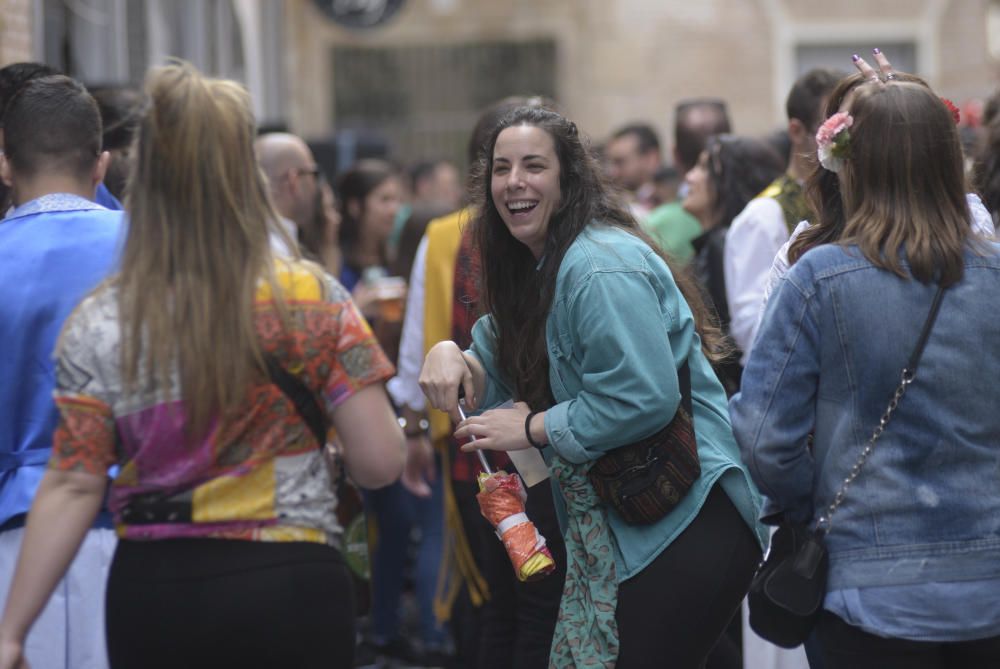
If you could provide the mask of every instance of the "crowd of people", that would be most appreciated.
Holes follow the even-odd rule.
[[[0,668],[351,667],[832,669],[1000,666],[1000,417],[991,411],[991,366],[1000,362],[990,327],[1000,291],[1000,93],[986,106],[978,142],[962,142],[957,109],[916,75],[898,72],[876,48],[872,65],[855,55],[855,74],[818,68],[802,75],[787,94],[787,128],[764,138],[736,134],[724,99],[698,97],[676,105],[670,158],[650,123],[628,123],[597,144],[552,99],[507,97],[484,109],[469,137],[466,166],[431,157],[404,168],[387,158],[366,157],[338,174],[325,174],[308,143],[293,133],[259,131],[246,89],[179,62],[150,70],[143,90],[92,89],[37,62],[0,67],[0,338],[0,650]],[[825,550],[820,602],[801,647],[782,651],[745,625],[747,597],[775,529],[804,528]],[[484,469],[512,471],[530,455],[545,464],[511,523],[532,522],[555,567],[537,581],[515,574],[499,529],[480,514]]]

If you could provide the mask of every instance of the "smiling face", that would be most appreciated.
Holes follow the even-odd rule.
[[[546,131],[534,126],[521,125],[507,128],[500,132],[495,143],[491,168],[491,191],[493,203],[512,236],[528,247],[536,258],[540,258],[544,248],[549,222],[561,203],[560,166],[553,139]]]

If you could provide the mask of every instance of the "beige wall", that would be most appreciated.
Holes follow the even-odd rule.
[[[798,43],[855,42],[876,46],[879,39],[916,41],[919,69],[941,93],[959,100],[989,94],[998,82],[998,63],[988,55],[985,17],[989,0],[756,0],[426,0],[410,0],[388,26],[371,33],[353,33],[323,18],[308,0],[288,0],[287,41],[292,47],[288,64],[291,126],[303,134],[325,134],[331,130],[330,49],[333,45],[404,45],[467,42],[479,39],[548,37],[557,42],[557,95],[572,117],[595,138],[602,138],[615,127],[632,120],[649,120],[669,139],[673,105],[683,97],[709,95],[727,98],[738,133],[762,133],[783,125],[783,98],[795,77],[794,48]],[[851,54],[845,51],[842,66],[849,70]]]
[[[33,19],[33,4],[31,0],[0,0],[0,66],[15,62],[33,60],[33,37],[32,33]]]
[[[309,0],[284,0],[284,68],[288,120],[293,130],[308,136],[327,135],[333,129],[331,48],[336,45],[390,46],[478,42],[482,40],[547,38],[557,43],[557,97],[577,123],[592,136],[600,140],[616,127],[631,120],[650,120],[669,143],[673,107],[681,97],[718,96],[728,99],[737,133],[762,133],[783,125],[783,100],[795,76],[795,46],[800,44],[849,42],[877,46],[879,41],[912,41],[917,45],[918,70],[944,95],[959,101],[989,95],[1000,82],[1000,63],[989,55],[986,18],[989,6],[998,0],[696,0],[407,0],[399,14],[384,28],[359,34],[340,27],[324,17]],[[0,64],[33,58],[32,21],[36,0],[0,0]],[[842,67],[849,69],[849,48],[845,45]]]

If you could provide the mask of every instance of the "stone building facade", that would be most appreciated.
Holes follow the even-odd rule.
[[[514,0],[409,0],[385,28],[364,32],[348,30],[325,19],[310,0],[294,0],[286,5],[286,39],[299,47],[289,53],[289,116],[293,125],[308,133],[324,133],[336,119],[336,82],[332,52],[346,46],[362,49],[393,49],[409,45],[440,46],[502,40],[516,44],[549,41],[554,45],[555,97],[592,137],[601,138],[632,119],[650,121],[666,139],[671,133],[673,106],[682,98],[704,96],[727,99],[737,132],[759,134],[784,125],[784,97],[795,78],[810,66],[821,64],[852,70],[849,56],[879,46],[906,69],[922,73],[942,94],[960,100],[989,95],[1000,81],[1000,62],[990,51],[997,52],[997,3],[990,0],[841,0],[835,3],[800,0]]]
[[[32,31],[35,23],[33,13],[33,0],[0,0],[0,63],[7,63],[33,59],[34,55],[33,46],[35,41]]]
[[[783,98],[799,72],[820,63],[850,70],[850,54],[880,46],[903,68],[921,73],[940,93],[959,101],[990,95],[1000,82],[1000,0],[698,0],[403,0],[401,9],[382,26],[360,30],[339,26],[319,9],[317,0],[90,0],[82,4],[57,0],[0,0],[0,63],[29,58],[47,60],[86,80],[139,82],[146,66],[176,54],[211,72],[244,80],[253,94],[259,118],[310,137],[331,137],[335,131],[370,131],[388,137],[398,157],[408,160],[433,151],[461,159],[461,144],[479,109],[492,99],[515,92],[552,95],[591,137],[601,139],[616,127],[632,120],[648,120],[669,139],[674,104],[683,97],[716,96],[728,100],[737,133],[760,134],[783,125]],[[326,0],[341,7],[380,7],[393,0]]]

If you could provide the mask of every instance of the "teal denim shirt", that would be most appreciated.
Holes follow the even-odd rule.
[[[694,422],[702,473],[692,489],[671,513],[653,525],[629,526],[613,510],[607,515],[616,545],[616,571],[619,583],[638,573],[688,526],[700,509],[713,485],[718,481],[764,547],[768,534],[757,521],[762,500],[744,467],[731,429],[725,392],[701,349],[691,312],[666,264],[645,242],[623,230],[594,223],[587,228],[568,249],[559,268],[553,304],[546,323],[546,341],[549,352],[551,388],[556,404],[545,413],[545,428],[551,448],[568,462],[583,463],[595,460],[609,450],[654,434],[672,419],[681,400],[677,370],[688,359],[691,375]],[[487,315],[474,325],[472,352],[487,370],[487,386],[480,409],[492,409],[512,397],[510,386],[501,378],[495,364],[493,327]],[[558,510],[564,515],[563,501],[554,480]]]

